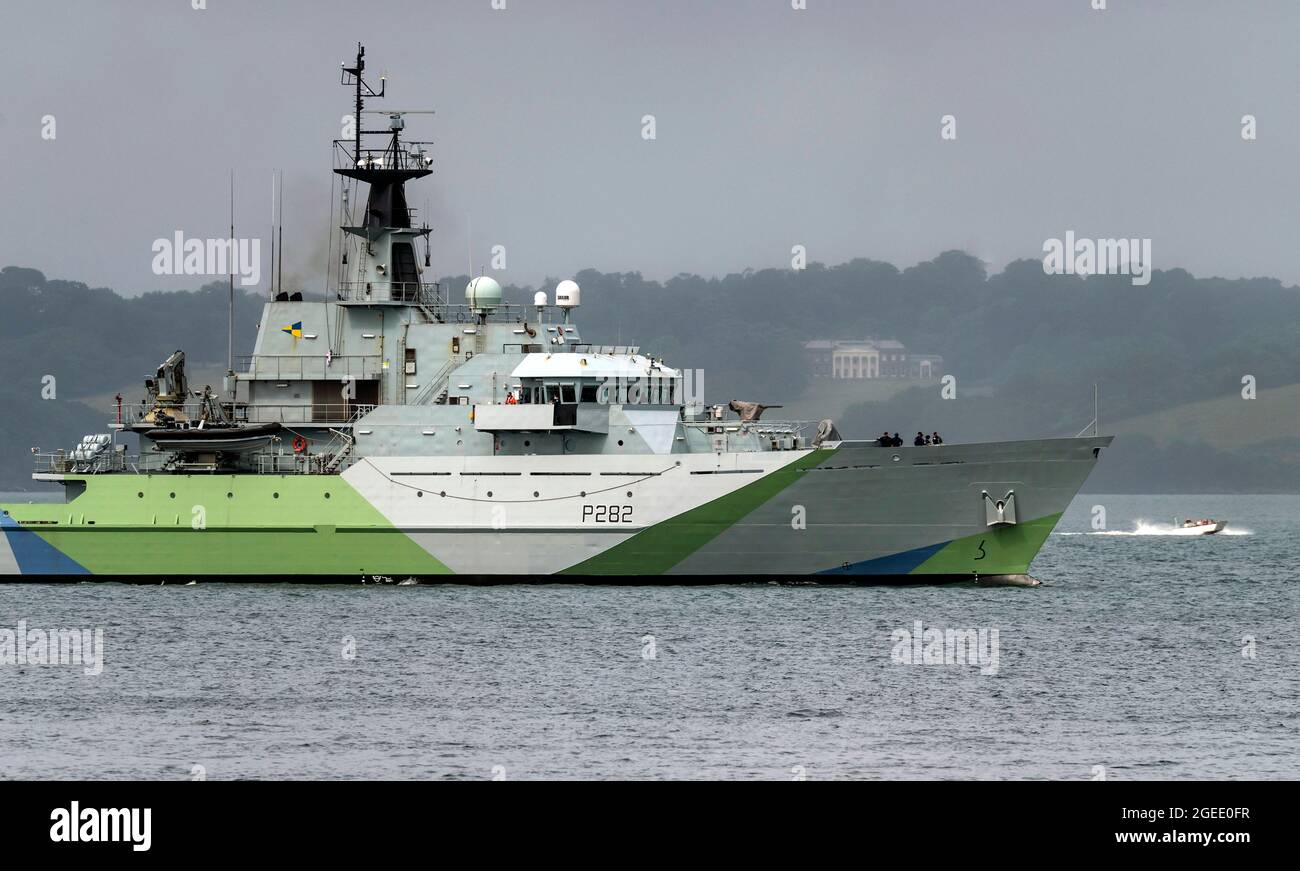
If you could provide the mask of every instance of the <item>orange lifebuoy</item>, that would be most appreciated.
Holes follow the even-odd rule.
[[[307,448],[308,442],[303,436],[299,435],[294,437],[292,444],[293,449],[295,453],[303,453]]]

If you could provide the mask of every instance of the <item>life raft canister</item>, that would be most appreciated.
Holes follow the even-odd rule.
[[[303,436],[299,435],[294,437],[292,443],[293,451],[296,453],[302,453],[306,451],[308,443],[306,439]]]

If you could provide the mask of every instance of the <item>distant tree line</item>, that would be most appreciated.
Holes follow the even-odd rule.
[[[574,276],[583,289],[583,305],[574,315],[586,342],[635,345],[677,367],[703,369],[708,402],[742,398],[777,404],[798,397],[809,381],[802,345],[811,338],[897,338],[909,347],[944,355],[944,373],[956,378],[956,399],[941,400],[938,385],[910,390],[888,401],[853,407],[837,422],[844,433],[867,438],[883,429],[941,431],[951,440],[1074,435],[1091,417],[1092,384],[1099,384],[1104,422],[1240,391],[1242,376],[1253,375],[1260,389],[1300,382],[1300,290],[1271,279],[1198,279],[1180,269],[1156,272],[1148,286],[1133,286],[1128,277],[1045,275],[1038,260],[1017,261],[993,276],[977,258],[954,251],[905,269],[862,258],[831,267],[815,263],[800,271],[769,269],[711,278],[682,274],[662,282],[644,279],[638,272],[603,273],[588,269]],[[11,266],[0,270],[0,391],[7,413],[0,417],[0,489],[30,487],[27,445],[70,446],[84,433],[103,429],[104,410],[40,398],[41,375],[56,374],[60,400],[93,396],[141,382],[175,348],[184,348],[194,364],[225,364],[227,285],[218,281],[194,291],[152,292],[130,297],[80,283],[48,279],[36,270]],[[1300,488],[1299,450],[1287,448],[1292,433],[1281,432],[1270,460],[1283,466],[1242,485],[1247,489]],[[251,352],[264,295],[236,289],[236,354]],[[537,287],[508,285],[506,300],[531,305],[535,289],[553,293],[555,279]],[[456,300],[468,276],[443,280]],[[1198,457],[1225,470],[1239,457]],[[1253,478],[1239,468],[1228,477]],[[1131,462],[1140,471],[1141,451]]]

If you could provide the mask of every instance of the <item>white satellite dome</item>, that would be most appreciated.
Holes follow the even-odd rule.
[[[534,296],[534,305],[538,307],[544,307],[548,305],[547,295],[545,291],[538,290]]]
[[[468,305],[476,311],[485,311],[493,309],[500,305],[502,298],[502,289],[498,282],[489,276],[481,276],[472,279],[467,285],[465,291],[465,298]]]
[[[575,307],[580,304],[580,289],[578,284],[571,280],[563,280],[556,286],[555,293],[555,300],[557,306],[566,308]]]

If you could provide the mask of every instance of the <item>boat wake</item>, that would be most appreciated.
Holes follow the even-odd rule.
[[[1181,537],[1201,537],[1205,535],[1203,529],[1178,527],[1171,523],[1163,523],[1139,519],[1132,530],[1104,530],[1084,532],[1060,532],[1055,534],[1066,536],[1081,535],[1122,536],[1158,536]],[[1215,534],[1221,536],[1247,536],[1255,534],[1250,529],[1235,527],[1230,523],[1223,530]]]

